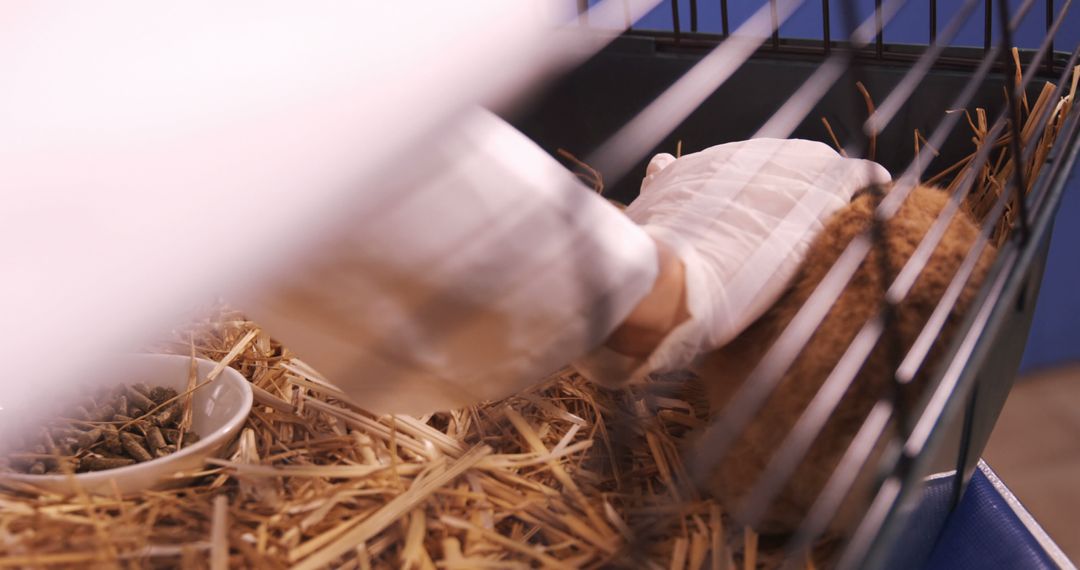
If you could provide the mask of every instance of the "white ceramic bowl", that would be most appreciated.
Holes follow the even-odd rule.
[[[215,381],[193,391],[192,412],[192,429],[200,438],[198,442],[177,452],[153,460],[124,467],[96,472],[80,473],[73,476],[57,475],[0,474],[0,482],[15,481],[55,493],[68,494],[75,493],[77,484],[90,494],[114,495],[113,480],[120,492],[126,494],[152,488],[164,488],[184,483],[186,474],[199,470],[207,459],[223,452],[239,433],[252,407],[253,395],[249,382],[233,368],[225,368]],[[151,386],[171,387],[182,393],[187,389],[190,360],[187,356],[144,354],[125,357],[119,364],[116,381],[124,383],[143,382]],[[198,381],[202,382],[216,365],[213,361],[198,359]]]

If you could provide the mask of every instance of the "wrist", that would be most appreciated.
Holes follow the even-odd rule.
[[[682,262],[673,251],[661,242],[656,241],[658,264],[658,273],[652,288],[607,340],[604,345],[613,350],[630,357],[648,357],[673,330],[689,318],[685,288],[685,268]]]

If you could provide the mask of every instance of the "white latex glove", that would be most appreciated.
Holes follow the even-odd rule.
[[[656,372],[686,368],[695,357],[730,342],[771,306],[788,286],[812,241],[832,214],[849,202],[854,192],[869,185],[889,183],[892,178],[883,167],[871,161],[844,158],[822,143],[803,140],[758,139],[715,146],[677,159],[666,153],[656,155],[649,164],[639,197],[625,211],[657,241],[670,247],[685,265],[686,300],[690,318],[673,330],[647,359],[634,359],[602,346],[574,364],[588,378],[604,385],[617,385]]]

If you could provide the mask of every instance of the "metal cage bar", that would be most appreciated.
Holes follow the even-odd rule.
[[[875,0],[874,11],[876,35],[875,38],[875,50],[876,56],[880,59],[884,56],[884,23],[882,15],[882,0]]]
[[[884,222],[892,217],[929,164],[926,147],[940,146],[957,125],[958,117],[946,114],[932,130],[930,140],[904,171],[893,190],[878,204],[872,230],[854,239],[750,375],[745,384],[699,440],[717,462],[779,382],[871,249],[882,246]],[[772,51],[781,50],[780,26],[802,1],[770,0],[732,36],[728,29],[727,0],[720,0],[721,21],[725,38],[683,77],[609,139],[589,159],[611,178],[622,177],[633,162],[654,146],[767,41]],[[890,313],[909,292],[975,182],[970,175],[939,214],[913,254],[896,275],[886,275],[889,286],[877,314],[865,323],[770,461],[764,475],[738,510],[750,521],[758,519],[784,485],[891,321]],[[952,395],[971,350],[965,349],[983,331],[993,307],[984,304],[969,318],[940,376],[927,387],[928,399],[913,419],[919,420],[909,429],[897,430],[895,451],[879,463],[888,475],[841,561],[850,566],[861,560],[899,500],[910,490],[911,459],[923,452],[929,433],[926,422],[937,422],[944,406],[941,394]],[[829,0],[822,0],[822,64],[760,131],[784,136],[805,117],[835,79],[859,64],[859,50],[874,41],[874,58],[886,60],[884,33],[889,21],[905,2],[875,0],[873,16],[850,33],[846,49],[832,50]],[[1014,200],[1019,213],[1016,238],[1001,266],[1014,263],[1025,246],[1030,223],[1024,171],[1015,167],[1012,183],[1006,185],[981,227],[979,240],[970,250],[915,344],[904,354],[895,353],[892,382],[896,388],[910,381],[925,361],[929,343],[937,337],[1009,200]],[[895,388],[874,406],[788,548],[793,553],[804,549],[825,527],[890,421],[908,417]],[[929,0],[929,43],[882,105],[862,124],[864,132],[876,132],[887,127],[930,69],[947,58],[947,46],[973,12],[978,0],[968,0],[939,33],[936,0]],[[1013,66],[1009,51],[1013,32],[1036,0],[1028,0],[1012,15],[1005,0],[999,0],[1000,41],[993,43],[992,1],[984,0],[983,50],[967,87],[960,92],[949,108],[964,108],[995,67],[1007,71]],[[1067,0],[1057,13],[1051,0],[1046,0],[1047,36],[1030,61],[1022,83],[1006,73],[1009,94],[1008,107],[994,120],[990,136],[995,137],[1009,124],[1013,157],[1024,158],[1032,147],[1019,144],[1019,99],[1045,59],[1046,71],[1057,69],[1052,43],[1072,2]],[[982,287],[988,299],[1002,294],[1007,275],[997,274]],[[672,0],[674,45],[684,43],[679,20],[678,0]],[[1058,98],[1080,51],[1073,52],[1053,95]],[[989,145],[975,153],[975,171],[989,159]],[[690,31],[697,33],[697,1],[690,0]],[[692,473],[699,477],[711,466],[692,463]],[[1033,195],[1041,219],[1042,197]],[[1043,127],[1049,115],[1036,118]],[[961,444],[960,467],[965,452]]]
[[[737,436],[749,423],[799,354],[869,252],[871,245],[869,236],[863,236],[852,241],[807,301],[746,380],[746,386],[732,398],[727,408],[721,412],[714,430],[711,426],[700,439],[700,449],[709,449],[714,458],[722,457]],[[901,178],[910,181],[905,184],[899,183],[879,207],[879,215],[885,219],[891,218],[911,190],[918,175],[910,176],[911,168],[920,163],[917,156],[913,164]],[[931,136],[931,146],[939,146],[959,119],[946,115]],[[978,78],[961,95],[950,108],[963,108],[974,94]],[[712,466],[697,466],[694,472],[710,471]],[[984,74],[990,70],[987,64]],[[1029,0],[1027,7],[1034,3]]]
[[[937,44],[937,30],[938,26],[937,19],[938,14],[937,5],[937,0],[929,0],[929,44]]]
[[[777,0],[769,0],[770,14],[772,32],[771,37],[771,42],[773,50],[779,50],[780,46],[780,23],[776,1]]]
[[[1045,0],[1045,14],[1046,34],[1050,39],[1049,48],[1049,52],[1053,53],[1054,47],[1053,37],[1055,34],[1053,30],[1055,18],[1054,4],[1054,0]],[[1049,76],[1054,74],[1054,59],[1052,57],[1047,60],[1046,65],[1047,67],[1046,72]]]
[[[1014,66],[1015,73],[1005,78],[1005,89],[1008,94],[1007,106],[1010,112],[1011,139],[1009,144],[1016,159],[1016,165],[1013,169],[1014,186],[1019,189],[1026,188],[1025,161],[1021,160],[1023,156],[1020,148],[1021,140],[1021,129],[1020,124],[1021,116],[1020,103],[1023,96],[1018,75],[1020,71],[1018,62],[1014,62],[1008,53],[1008,48],[1014,45],[1011,26],[1003,25],[1001,31],[1002,57]],[[1021,240],[1026,240],[1029,234],[1028,219],[1025,200],[1022,193],[1018,190],[1016,196],[1015,204],[1017,209],[1018,229]],[[1006,0],[998,0],[999,15],[1003,22],[1009,22],[1009,8]],[[1052,43],[1052,36],[1048,34],[1046,40]]]
[[[958,378],[956,374],[968,360],[964,357],[958,358],[954,355],[946,372],[946,377],[951,372],[954,377],[950,380],[942,379],[934,390],[934,397],[929,400],[916,427],[904,446],[904,455],[911,457],[917,456],[923,451],[931,433],[931,428],[941,416],[945,402],[954,392]],[[990,286],[987,295],[988,300],[983,303],[968,329],[964,340],[969,344],[979,338],[986,325],[988,316],[981,314],[994,311],[996,304],[993,300],[1001,296],[1003,287],[1010,274],[1004,271],[998,273],[998,280],[992,284],[988,283],[983,287]],[[1017,186],[1009,186],[1002,192],[984,225],[982,243],[985,244],[985,237],[999,218],[1012,194],[1018,194]],[[957,292],[963,283],[958,284],[962,273],[973,265],[974,259],[979,253],[973,249],[950,289]],[[862,533],[863,540],[869,540],[883,524],[883,520],[869,520],[871,531]],[[1004,252],[999,252],[999,257],[1016,259],[1015,251],[1024,249],[1024,244],[1018,239],[1012,242],[1014,246],[1006,256]],[[996,128],[1000,129],[1006,114],[1004,110],[995,122]],[[1071,63],[1076,63],[1080,50],[1076,50],[1070,58]],[[1036,69],[1040,62],[1032,61],[1029,71]],[[856,545],[855,550],[869,548],[868,544]],[[846,559],[850,562],[859,558],[857,555],[851,555]],[[884,491],[886,495],[891,495],[894,491],[890,488]],[[961,463],[967,459],[962,455],[957,460]],[[1054,96],[1060,96],[1061,89],[1056,89]],[[1031,251],[1034,246],[1028,245],[1025,251]],[[1076,124],[1076,114],[1071,121]],[[943,322],[943,318],[937,318],[938,323]],[[961,444],[961,453],[966,452]],[[955,294],[945,296],[955,298]],[[1064,80],[1067,76],[1063,75],[1060,79]],[[1071,142],[1066,138],[1065,143]],[[962,469],[959,473],[967,472]]]
[[[679,0],[671,0],[671,7],[673,23],[673,36],[677,46],[680,42],[682,37],[680,21]]]
[[[830,5],[829,0],[822,0],[822,34],[823,52],[826,56],[830,53],[832,45],[831,35]]]
[[[801,56],[827,54],[838,42],[832,37],[831,26],[834,10],[829,0],[822,0],[822,24],[820,40],[797,39],[786,42],[778,27],[774,29],[768,43],[760,48],[763,53],[796,55]],[[697,31],[689,39],[686,34],[687,27],[681,19],[674,23],[671,31],[662,31],[635,29],[635,34],[646,36],[655,40],[658,46],[675,45],[678,40],[678,47],[688,47],[694,50],[711,49],[720,40],[730,35],[727,0],[720,0],[721,30],[720,34]],[[975,69],[993,46],[993,0],[983,0],[983,44],[980,48],[946,45],[944,54],[935,61],[935,68],[964,70],[969,71]],[[856,60],[869,59],[901,64],[915,62],[921,54],[917,45],[904,44],[900,49],[892,49],[883,36],[875,41],[873,49],[855,54]],[[939,32],[939,13],[937,0],[926,0],[928,4],[929,22],[929,40],[924,48],[928,49],[936,43]],[[1037,71],[1051,77],[1067,54],[1059,57],[1045,63],[1045,68]],[[1041,0],[1049,13],[1047,17],[1047,30],[1052,24],[1055,3],[1051,0]],[[875,12],[878,6],[887,12],[887,1],[875,0]],[[996,70],[1003,71],[1007,68],[1003,61],[994,64]],[[782,4],[782,0],[761,0],[774,3]],[[678,38],[674,33],[676,25],[679,31]],[[888,31],[888,23],[884,22],[884,29]]]

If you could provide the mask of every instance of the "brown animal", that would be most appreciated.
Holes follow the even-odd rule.
[[[965,211],[957,214],[910,293],[898,307],[893,325],[887,329],[797,470],[756,530],[765,534],[787,534],[798,527],[875,402],[889,391],[894,366],[890,352],[897,346],[905,355],[928,319],[977,237],[979,229]],[[878,311],[886,286],[878,248],[873,248],[825,319],[765,405],[711,475],[710,488],[730,509],[738,506],[762,474],[772,456],[865,322]],[[731,343],[707,356],[699,372],[713,414],[722,410],[852,239],[869,228],[872,212],[880,199],[866,191],[833,216],[812,245],[789,289],[768,311]],[[897,275],[948,201],[945,191],[918,186],[884,228],[891,275]],[[954,329],[976,293],[996,252],[988,245],[921,371],[903,397],[912,402],[924,387],[935,360],[947,347]],[[857,503],[858,490],[848,497],[849,506]]]

